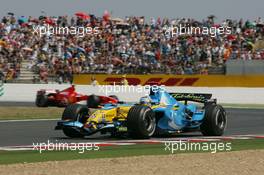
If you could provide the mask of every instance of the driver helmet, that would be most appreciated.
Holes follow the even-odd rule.
[[[147,105],[151,104],[151,101],[149,97],[147,96],[143,96],[145,97],[141,97],[140,100],[140,104],[147,104]]]

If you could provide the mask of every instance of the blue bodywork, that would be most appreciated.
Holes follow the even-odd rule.
[[[158,128],[167,131],[180,131],[186,129],[193,129],[197,128],[198,129],[202,122],[204,117],[204,110],[199,110],[196,104],[185,104],[176,100],[171,94],[163,90],[158,89],[160,90],[152,91],[151,92],[149,96],[151,100],[151,102],[158,105],[159,106],[152,109],[156,113],[161,113],[161,118],[159,119],[157,124]]]

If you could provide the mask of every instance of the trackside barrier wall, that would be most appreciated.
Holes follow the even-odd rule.
[[[209,93],[213,93],[213,98],[217,98],[219,103],[247,104],[264,104],[264,88],[246,88],[214,87],[216,88],[208,87],[165,87],[167,91],[172,92]],[[23,102],[34,102],[35,100],[37,90],[42,89],[57,89],[61,90],[66,88],[70,86],[65,84],[64,85],[52,84],[4,84],[4,91],[3,96],[0,97],[0,102],[6,101]],[[120,100],[128,102],[135,102],[139,101],[139,98],[143,96],[147,93],[142,86],[129,86],[125,89],[124,86],[100,86],[80,85],[76,85],[76,91],[80,93],[86,94],[109,95],[117,95]]]
[[[149,84],[155,82],[168,86],[181,86],[204,87],[264,87],[264,75],[242,75],[244,76],[238,75],[175,75],[153,74],[151,75],[126,75],[126,79],[127,79],[130,85],[144,85]],[[91,78],[94,76],[100,85],[107,85],[120,84],[122,79],[122,75],[114,75],[98,74],[94,75],[90,74],[82,74],[78,75],[74,75],[74,83],[81,85],[91,85]]]

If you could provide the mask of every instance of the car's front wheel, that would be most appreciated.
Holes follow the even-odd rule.
[[[89,111],[89,110],[86,106],[78,104],[72,104],[68,106],[67,106],[64,111],[62,116],[62,120],[67,121],[77,121],[83,123],[84,125],[87,120],[87,118]],[[66,136],[73,138],[79,138],[84,136],[84,135],[75,129],[70,127],[63,127],[63,131]]]
[[[35,103],[37,107],[47,107],[48,105],[48,96],[44,94],[40,95],[37,95]]]
[[[139,105],[138,105],[131,107],[131,108],[128,113],[127,120],[127,124],[128,134],[133,138],[148,138],[152,136],[153,136],[154,133],[156,128],[156,120],[155,115],[151,108],[147,106]]]

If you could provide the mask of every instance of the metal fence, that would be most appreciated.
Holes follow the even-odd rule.
[[[264,60],[228,60],[226,63],[226,75],[254,75],[258,74],[259,75],[263,75],[264,73]]]

